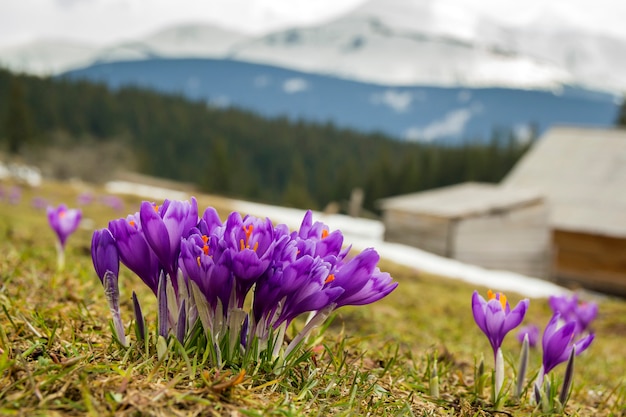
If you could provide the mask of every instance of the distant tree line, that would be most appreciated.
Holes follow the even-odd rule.
[[[267,119],[251,112],[233,108],[221,109],[209,107],[206,103],[132,87],[111,90],[102,84],[54,78],[41,78],[0,70],[0,142],[5,151],[16,154],[26,149],[38,149],[52,145],[61,132],[71,146],[83,146],[87,140],[96,145],[114,141],[120,143],[134,155],[136,170],[145,174],[194,183],[203,191],[255,201],[305,208],[321,209],[331,202],[345,203],[353,189],[360,188],[364,191],[364,208],[376,212],[376,200],[384,197],[469,181],[497,182],[507,173],[530,145],[519,141],[507,130],[494,131],[490,140],[474,140],[455,147],[434,143],[407,143],[379,134],[366,134],[336,127],[332,123],[320,124],[277,118]]]

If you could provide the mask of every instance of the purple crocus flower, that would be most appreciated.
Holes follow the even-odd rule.
[[[529,304],[529,299],[521,300],[512,311],[505,295],[501,293],[494,293],[489,289],[487,302],[476,290],[472,296],[472,310],[475,321],[478,326],[488,338],[493,350],[495,356],[502,343],[507,333],[519,325],[523,320]]]
[[[376,266],[380,258],[377,252],[372,248],[368,248],[349,261],[337,267],[333,275],[325,278],[331,288],[339,287],[344,290],[342,293],[335,301],[338,307],[349,305],[363,305],[372,303],[386,296],[394,290],[397,286],[399,282],[392,282],[391,276],[387,273],[381,272],[377,266]]]
[[[517,333],[517,338],[520,343],[523,343],[524,337],[528,334],[528,343],[530,347],[535,347],[539,341],[540,331],[536,325],[531,324],[522,327],[521,326]]]
[[[56,247],[57,251],[57,266],[58,270],[63,270],[65,263],[65,246],[68,236],[76,230],[81,221],[82,213],[79,209],[68,209],[66,205],[62,204],[56,208],[48,206],[47,211],[47,215],[50,226],[57,235],[58,239]]]
[[[345,248],[342,252],[343,238],[343,234],[338,230],[330,232],[328,226],[321,222],[312,223],[312,213],[309,209],[305,214],[299,230],[296,236],[299,242],[299,250],[301,255],[308,254],[312,256],[319,256],[323,258],[330,255],[339,257],[339,260],[343,259],[349,251],[350,247]]]
[[[588,348],[594,338],[594,334],[592,333],[578,339],[574,340],[579,334],[576,329],[578,325],[576,320],[565,322],[561,319],[561,315],[557,312],[551,319],[544,331],[542,339],[543,357],[542,367],[543,375],[548,374],[551,370],[559,364],[568,360],[572,350],[575,346],[575,353],[578,355]]]
[[[82,215],[81,209],[68,209],[64,203],[55,208],[48,205],[47,211],[47,215],[50,226],[56,234],[62,248],[64,248],[68,237],[76,230],[80,223]]]
[[[146,201],[142,202],[139,215],[143,232],[146,240],[176,287],[177,267],[181,238],[187,235],[191,229],[197,226],[198,220],[197,200],[193,196],[190,201],[165,200],[162,205],[158,206]]]
[[[332,287],[328,286],[331,266],[318,257],[316,258],[306,255],[292,262],[270,269],[257,283],[253,308],[255,319],[258,323],[263,318],[275,328],[286,322],[288,326],[291,321],[302,313],[321,310],[335,301],[345,290],[339,287]],[[278,312],[278,317],[273,316]]]
[[[211,245],[212,241],[218,241],[217,235],[210,236],[194,234],[182,240],[179,262],[179,266],[184,276],[196,284],[214,313],[220,300],[225,315],[227,311],[233,285],[233,276],[229,267],[231,262],[230,257],[231,253],[227,251],[220,254],[217,248],[217,244]]]
[[[225,223],[224,239],[227,250],[231,252],[232,258],[231,269],[235,278],[237,307],[243,307],[246,295],[254,284],[267,269],[271,261],[275,245],[273,225],[269,219],[263,220],[249,215],[242,219],[238,212],[232,212]]]
[[[157,295],[158,283],[161,268],[157,258],[151,249],[146,240],[142,231],[138,213],[121,219],[114,220],[109,222],[108,228],[115,239],[121,261],[125,265],[142,279],[145,284]]]

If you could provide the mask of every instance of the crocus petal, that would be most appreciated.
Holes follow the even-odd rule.
[[[139,276],[148,287],[152,290],[155,295],[157,294],[159,271],[160,269],[158,260],[146,241],[143,233],[138,230],[136,226],[137,219],[130,215],[128,219],[118,219],[110,222],[108,227],[115,240],[119,255],[122,263]],[[135,223],[134,227],[131,223]]]
[[[119,256],[115,241],[111,233],[108,229],[102,229],[100,230],[95,230],[92,237],[91,254],[94,267],[99,278],[103,282],[105,274],[108,270],[116,276],[119,276]]]
[[[479,295],[478,291],[474,291],[472,295],[472,310],[475,322],[482,331],[487,334],[486,322],[485,313],[487,303],[483,297]]]
[[[494,299],[487,302],[487,307],[485,313],[485,325],[488,332],[486,332],[495,354],[500,347],[506,333],[505,333],[503,328],[505,320],[505,313],[499,301]]]
[[[542,342],[543,348],[543,366],[546,374],[550,372],[553,368],[568,358],[571,346],[571,342],[576,328],[576,321],[570,321],[552,332],[546,333],[544,330],[544,338]]]
[[[143,233],[147,242],[161,264],[166,268],[167,271],[171,276],[173,263],[170,257],[170,240],[168,231],[163,221],[159,215],[155,210],[155,206],[148,202],[142,202],[140,212],[141,225]]]
[[[503,332],[506,333],[520,325],[524,318],[529,305],[529,299],[524,299],[519,302],[516,307],[507,314],[505,320],[503,327]]]

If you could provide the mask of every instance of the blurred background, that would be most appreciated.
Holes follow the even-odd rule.
[[[5,179],[23,174],[97,184],[120,180],[156,184],[165,180],[170,187],[283,206],[314,209],[380,219],[387,225],[389,240],[406,240],[408,226],[418,224],[408,243],[476,263],[495,264],[471,245],[479,241],[491,253],[502,244],[488,240],[494,227],[502,230],[503,216],[491,224],[483,218],[496,213],[513,220],[515,230],[535,230],[533,237],[502,233],[503,241],[525,242],[514,250],[538,246],[522,262],[540,264],[535,275],[549,275],[566,249],[556,247],[565,232],[612,238],[601,243],[602,253],[613,247],[616,259],[598,261],[605,274],[624,280],[626,265],[616,256],[626,244],[626,201],[617,196],[626,184],[626,138],[619,125],[626,123],[623,100],[626,83],[626,3],[618,0],[527,0],[270,0],[154,1],[130,0],[26,0],[0,2],[0,173]],[[466,183],[491,183],[496,189],[470,186],[425,196],[421,192]],[[456,228],[449,225],[469,216],[483,219],[481,224]],[[437,227],[419,221],[407,213],[440,220]],[[391,201],[387,198],[416,193],[418,200]],[[564,277],[578,276],[571,264],[559,273]],[[514,211],[522,205],[535,207],[529,216]],[[547,152],[539,147],[545,136],[554,138]],[[449,230],[470,230],[462,237],[433,229]],[[495,266],[514,264],[509,252]],[[428,238],[448,242],[435,250]],[[454,213],[438,210],[451,205],[459,209]]]

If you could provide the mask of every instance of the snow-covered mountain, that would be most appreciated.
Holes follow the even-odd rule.
[[[525,24],[513,24],[510,19],[496,19],[472,8],[470,3],[445,0],[371,0],[338,18],[316,26],[298,27],[253,37],[236,31],[200,24],[172,27],[144,38],[98,48],[91,46],[48,41],[0,50],[0,64],[13,69],[42,74],[58,73],[92,63],[153,58],[225,58],[284,67],[290,69],[391,86],[414,85],[459,86],[493,86],[558,91],[562,85],[575,85],[617,93],[626,92],[626,40],[593,32],[565,18],[562,9],[550,14],[528,14]]]
[[[15,71],[35,74],[40,75],[51,75],[61,73],[68,70],[85,66],[93,62],[98,53],[98,47],[92,45],[75,43],[62,40],[42,40],[31,42],[21,45],[4,48],[0,50],[0,65]]]
[[[248,35],[211,25],[192,24],[167,28],[143,39],[136,41],[117,44],[100,50],[96,57],[96,61],[106,61],[135,60],[159,57],[184,58],[220,58],[229,54],[234,45],[249,39]]]
[[[515,53],[505,53],[493,47],[471,43],[454,37],[394,28],[376,17],[359,14],[354,14],[318,27],[288,30],[272,34],[237,45],[230,55],[239,60],[277,65],[297,70],[338,76],[345,78],[388,85],[487,86],[504,86],[518,88],[554,89],[574,81],[568,73],[555,65]]]

